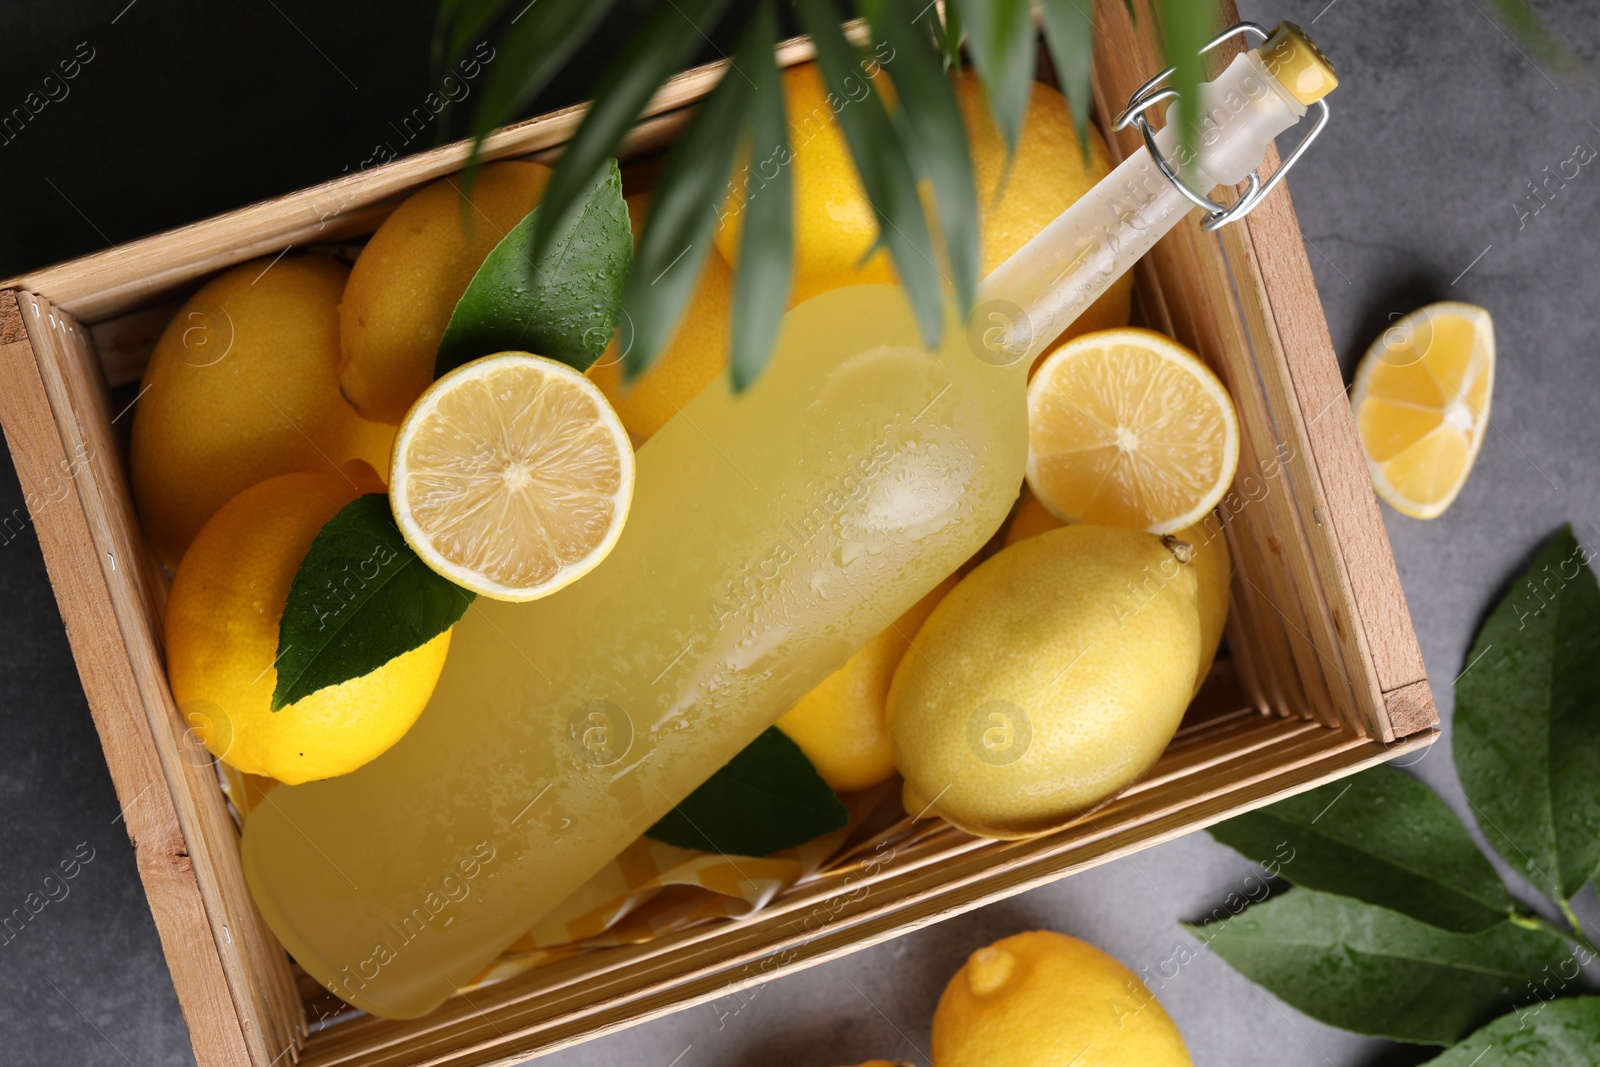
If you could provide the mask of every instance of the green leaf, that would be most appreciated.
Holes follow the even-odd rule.
[[[1583,997],[1538,1004],[1490,1023],[1438,1057],[1427,1061],[1427,1067],[1593,1067],[1600,1049],[1600,997]]]
[[[1164,56],[1175,71],[1168,85],[1181,95],[1167,112],[1167,123],[1178,123],[1176,160],[1187,163],[1183,170],[1192,170],[1199,129],[1198,87],[1203,79],[1204,66],[1200,50],[1216,32],[1216,7],[1212,0],[1157,0],[1156,10]]]
[[[936,38],[938,40],[946,69],[960,73],[962,66],[961,47],[965,33],[958,12],[953,4],[945,3],[942,27],[938,21],[938,10],[936,6],[929,5],[927,18],[932,22]]]
[[[1091,98],[1091,81],[1094,29],[1092,0],[1042,0],[1042,11],[1046,40],[1077,131],[1084,160],[1089,161],[1090,148],[1088,115]]]
[[[861,4],[876,38],[892,46],[894,59],[887,69],[896,88],[904,140],[921,174],[932,182],[961,315],[965,318],[974,304],[980,261],[980,233],[975,181],[966,132],[958,102],[936,51],[927,47],[927,33],[916,26],[912,5],[920,0],[877,0]]]
[[[1592,555],[1578,544],[1569,525],[1554,535],[1490,615],[1478,635],[1455,689],[1454,758],[1462,786],[1494,848],[1537,888],[1561,904],[1572,897],[1600,869],[1600,588],[1587,564]]]
[[[992,116],[1011,153],[1015,153],[1032,88],[1035,60],[1035,32],[1028,0],[952,0],[967,31],[973,63],[983,82]]]
[[[472,133],[476,142],[472,164],[476,165],[476,148],[489,132],[521,114],[611,10],[617,0],[568,0],[564,2],[531,2],[512,19],[498,41],[497,53],[472,118]],[[464,48],[471,35],[467,27],[481,28],[491,17],[481,3],[467,0],[451,45],[452,52]],[[504,11],[510,4],[495,6]]]
[[[877,91],[858,65],[858,52],[845,37],[831,0],[794,0],[801,25],[813,39],[824,80],[838,99],[850,101],[836,113],[864,190],[877,216],[880,242],[888,247],[917,320],[925,345],[938,348],[944,325],[943,293],[930,231],[906,148]]]
[[[560,157],[542,200],[546,210],[534,227],[532,254],[537,256],[554,233],[554,224],[587,190],[662,83],[691,60],[715,26],[729,0],[676,0],[655,6],[639,29],[629,38],[607,68],[594,93],[593,103]]]
[[[630,381],[649,368],[673,334],[709,251],[717,215],[725,197],[751,88],[742,67],[757,64],[757,50],[772,48],[771,36],[762,37],[761,19],[755,18],[745,27],[734,60],[670,152],[654,188],[649,216],[639,240],[635,258],[622,303],[633,329],[633,342],[624,355],[624,376]]]
[[[275,712],[321,689],[371,673],[389,661],[428,642],[455,624],[476,596],[428,569],[405,542],[394,522],[386,494],[365,494],[346,506],[320,530],[293,578],[279,627],[277,681],[270,706]]]
[[[1380,766],[1210,827],[1212,836],[1296,885],[1351,897],[1457,933],[1481,931],[1506,918],[1516,907],[1502,882],[1454,813],[1424,784],[1396,768]]]
[[[1533,999],[1533,985],[1572,956],[1563,939],[1505,921],[1473,935],[1452,933],[1354,899],[1295,888],[1228,919],[1191,930],[1236,970],[1305,1014],[1341,1029],[1408,1042],[1450,1044],[1517,1004]]]
[[[511,0],[440,0],[436,28],[436,73],[448,72],[463,57],[469,44],[482,38],[492,22],[509,7]]]
[[[759,41],[747,63],[741,54],[740,62],[754,83],[750,100],[750,159],[744,175],[743,225],[735,286],[729,379],[735,392],[741,392],[758,378],[768,362],[791,291],[793,260],[792,166],[781,80],[775,59],[776,20],[771,0],[764,0],[755,16],[761,25],[752,26],[752,41]]]
[[[849,824],[849,812],[792,740],[772,726],[647,831],[651,838],[679,847],[732,855],[763,856],[799,845]]]
[[[1517,35],[1539,55],[1559,71],[1570,76],[1580,68],[1581,64],[1571,52],[1551,36],[1547,28],[1527,0],[1490,0],[1494,6]]]
[[[530,259],[531,232],[546,204],[538,205],[491,250],[458,302],[444,332],[436,358],[435,377],[480,357],[502,351],[529,351],[585,370],[605,349],[617,327],[632,241],[618,167],[615,161],[593,177],[587,191],[556,226],[550,241],[537,260]]]

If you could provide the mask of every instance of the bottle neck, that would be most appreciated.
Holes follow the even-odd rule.
[[[1195,207],[1162,172],[1143,145],[982,281],[969,335],[986,361],[1027,371],[1038,356],[1127,270]],[[1200,116],[1193,160],[1183,160],[1172,121],[1154,136],[1158,146],[1196,188],[1238,184],[1259,166],[1274,138],[1295,124],[1306,110],[1268,71],[1256,51],[1241,53],[1215,80],[1199,86]]]

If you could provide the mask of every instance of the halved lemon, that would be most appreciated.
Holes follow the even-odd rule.
[[[635,479],[634,454],[625,428],[598,388],[581,373],[557,361],[524,353],[508,352],[485,357],[449,372],[424,392],[404,419],[395,440],[390,487],[391,507],[404,539],[432,569],[462,586],[497,600],[526,601],[548,596],[598,566],[616,543],[629,510]]]
[[[1369,348],[1357,370],[1352,393],[1358,432],[1377,494],[1403,514],[1427,520],[1441,514],[1456,499],[1475,461],[1487,429],[1495,363],[1495,345],[1492,318],[1484,308],[1464,303],[1440,302],[1419,309],[1393,323]]]
[[[1145,329],[1128,327],[1091,333],[1072,340],[1044,359],[1028,386],[1029,444],[1026,478],[1035,496],[1054,516],[1068,523],[1091,523],[1165,533],[1188,527],[1212,511],[1224,496],[1237,468],[1240,444],[1237,418],[1231,398],[1219,379],[1194,353],[1163,335]]]

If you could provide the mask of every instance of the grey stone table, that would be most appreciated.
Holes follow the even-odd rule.
[[[1451,511],[1432,523],[1384,514],[1447,733],[1412,769],[1461,809],[1448,747],[1452,688],[1473,633],[1500,590],[1540,542],[1565,520],[1600,548],[1600,422],[1594,381],[1600,278],[1600,171],[1589,165],[1535,215],[1527,210],[1528,185],[1584,145],[1600,148],[1600,95],[1591,76],[1566,81],[1543,68],[1491,17],[1489,0],[1290,0],[1243,4],[1246,16],[1269,23],[1286,16],[1313,28],[1345,79],[1333,100],[1334,122],[1291,183],[1335,343],[1346,371],[1393,314],[1445,297],[1481,303],[1495,314],[1500,360],[1491,430],[1471,481]],[[35,541],[27,533],[0,547],[0,911],[9,909],[82,842],[93,854],[63,898],[0,949],[0,1063],[175,1064],[191,1062],[186,1035]],[[1249,864],[1198,834],[1130,857],[821,967],[551,1056],[550,1065],[837,1065],[882,1056],[926,1065],[929,1017],[943,983],[973,949],[1011,932],[1044,926],[1088,938],[1136,969],[1159,964],[1190,941],[1177,924],[1205,916],[1250,874]],[[1426,1053],[1351,1036],[1322,1026],[1267,996],[1204,951],[1158,992],[1202,1065],[1342,1065],[1419,1063]],[[89,221],[115,211],[72,196],[74,167],[96,165],[90,151],[28,130],[53,150],[40,173],[8,174],[11,147],[0,148],[0,177],[11,193],[0,215],[0,259],[31,266],[30,250],[59,229],[72,235],[54,259],[139,233]],[[311,5],[284,3],[304,41],[277,23],[278,47],[300,49],[286,75],[287,99],[301,110],[356,84],[399,101],[403,92],[384,82],[383,41],[358,48],[348,26],[311,25]],[[20,36],[39,35],[40,75],[88,35],[116,65],[115,36],[150,11],[115,3],[51,5],[67,29],[34,12],[0,14]],[[386,112],[350,92],[378,120],[299,115],[322,130],[320,171],[270,170],[266,189],[236,178],[237,200],[206,204],[210,211],[333,174]],[[1570,0],[1538,5],[1560,39],[1591,64],[1600,38],[1600,8]],[[49,180],[79,216],[55,203],[52,228],[19,211],[19,194],[47,200]],[[0,515],[10,515],[21,499],[9,464],[0,464]],[[427,4],[410,4],[406,32],[426,34]],[[206,213],[174,201],[161,225]],[[216,27],[195,26],[192,48],[215,46]],[[0,75],[20,99],[33,74]],[[256,159],[236,143],[229,168]],[[165,67],[150,74],[152,92],[165,91]],[[193,181],[193,202],[204,202],[209,184]],[[133,170],[125,179],[143,189],[149,176]],[[239,50],[247,41],[237,31],[223,45]],[[1592,890],[1581,909],[1597,919]],[[180,183],[183,158],[168,163]]]

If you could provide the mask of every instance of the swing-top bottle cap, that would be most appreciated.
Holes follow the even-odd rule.
[[[1332,64],[1301,27],[1285,20],[1277,25],[1268,39],[1259,46],[1258,53],[1266,68],[1301,105],[1309,106],[1337,88],[1338,80]]]

